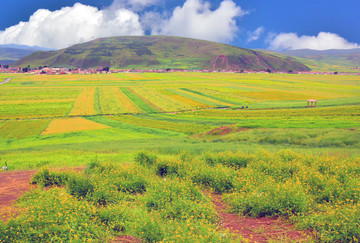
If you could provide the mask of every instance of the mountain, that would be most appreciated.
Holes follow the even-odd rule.
[[[0,45],[0,64],[10,64],[15,62],[21,58],[37,51],[47,51],[50,49],[39,47],[32,47],[23,45],[7,44],[5,45]]]
[[[133,36],[131,37],[116,37],[102,38],[89,42],[72,46],[68,48],[56,51],[36,52],[22,58],[13,65],[16,66],[25,66],[29,65],[34,67],[38,66],[61,67],[78,67],[82,68],[103,67],[109,66],[113,68],[128,69],[134,68],[139,69],[163,69],[167,68],[178,69],[197,69],[255,70],[290,71],[306,71],[310,69],[292,58],[280,58],[276,56],[251,50],[213,42],[179,37],[153,36]]]
[[[309,59],[328,64],[333,65],[344,67],[360,67],[360,48],[355,49],[349,49],[339,50],[335,49],[329,50],[320,50],[322,51],[316,50],[305,49],[295,50],[291,50],[280,52],[286,55],[299,57]]]

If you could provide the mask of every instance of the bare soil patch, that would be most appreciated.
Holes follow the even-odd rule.
[[[250,128],[238,128],[231,126],[225,126],[217,128],[216,128],[206,133],[206,135],[210,135],[214,136],[219,135],[226,135],[231,133],[242,132],[250,130]]]
[[[124,243],[141,243],[141,240],[140,240],[135,237],[131,236],[123,235],[124,236],[119,236],[115,238],[115,239],[110,242],[113,243],[121,243],[119,242]]]
[[[6,221],[10,217],[17,213],[17,209],[13,205],[18,198],[25,192],[29,191],[33,185],[30,184],[30,180],[33,175],[36,171],[18,171],[12,172],[6,171],[4,172],[0,172],[0,220]]]
[[[231,234],[237,235],[244,238],[250,242],[267,242],[272,241],[303,242],[307,240],[309,236],[308,232],[299,231],[294,229],[294,225],[289,223],[282,219],[278,218],[258,218],[242,217],[238,215],[234,214],[228,212],[228,206],[222,200],[222,196],[217,194],[211,194],[212,202],[213,202],[221,220],[221,226],[224,228],[229,230]]]

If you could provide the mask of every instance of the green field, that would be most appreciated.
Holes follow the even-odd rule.
[[[129,73],[90,75],[0,75],[1,80],[12,77],[11,81],[0,86],[0,159],[8,163],[9,170],[73,167],[91,164],[88,170],[79,176],[55,174],[65,188],[32,192],[21,201],[21,206],[33,210],[34,214],[47,215],[34,229],[35,221],[27,221],[26,216],[10,222],[15,226],[26,225],[18,235],[8,224],[0,224],[7,236],[22,241],[26,239],[48,242],[50,238],[41,239],[44,232],[55,230],[50,234],[55,240],[98,239],[107,240],[118,234],[129,234],[150,242],[161,240],[191,242],[203,237],[202,242],[230,242],[232,237],[220,238],[213,209],[201,191],[207,188],[223,195],[235,213],[250,216],[280,216],[294,221],[301,229],[313,229],[317,240],[324,242],[356,242],[360,237],[360,233],[356,228],[359,222],[359,207],[360,97],[360,76],[269,74],[192,73]],[[80,212],[82,207],[90,207],[93,211],[69,220],[59,219],[59,229],[47,228],[47,223],[54,215]],[[60,211],[43,211],[37,206],[47,202],[58,207],[70,202],[72,206]],[[76,227],[91,224],[86,230],[68,234],[63,233],[69,221]],[[91,186],[91,194],[79,195],[76,186],[85,187]],[[317,108],[306,108],[308,99],[318,99]],[[166,198],[171,198],[176,203],[169,205],[157,193],[160,189]],[[38,184],[53,177],[41,177],[43,172],[38,177]],[[118,178],[115,190],[109,178]],[[120,219],[111,218],[114,213],[124,216]],[[135,190],[140,185],[140,192],[129,193],[130,188]],[[178,195],[183,195],[188,201],[181,202]],[[164,167],[171,174],[161,175]],[[164,186],[164,175],[171,182]],[[143,222],[136,221],[137,216],[144,218]],[[30,227],[36,234],[28,234]],[[39,202],[47,196],[49,201]],[[197,221],[192,218],[201,214]],[[195,204],[190,201],[196,197]],[[124,194],[115,194],[116,190]],[[116,225],[120,220],[123,225]],[[269,204],[276,202],[274,207]]]
[[[357,153],[359,148],[360,80],[359,76],[254,74],[213,73],[121,73],[97,75],[58,75],[52,76],[24,75],[13,78],[11,82],[0,86],[0,135],[1,157],[11,165],[10,169],[38,168],[42,164],[57,166],[71,165],[73,160],[64,160],[62,154],[83,153],[84,159],[76,155],[77,165],[86,162],[93,152],[118,154],[131,153],[146,149],[169,153],[174,153],[184,150],[197,153],[207,150],[221,151],[226,150],[236,150],[255,151],[261,147],[273,151],[285,148],[312,153],[329,152]],[[71,121],[58,131],[55,123],[59,119],[75,119],[79,117],[85,118],[81,122],[92,121],[83,128],[69,125]],[[27,157],[46,157],[54,152],[56,155],[52,161],[32,163]],[[306,108],[306,99],[318,99],[318,108]],[[100,130],[97,125],[106,125]],[[2,80],[9,76],[2,74]]]

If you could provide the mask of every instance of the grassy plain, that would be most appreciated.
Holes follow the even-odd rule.
[[[5,224],[0,223],[0,235],[18,240],[51,241],[43,232],[60,241],[83,239],[107,240],[118,234],[130,234],[148,241],[169,240],[189,242],[202,238],[202,242],[231,242],[231,236],[216,227],[215,212],[202,190],[209,189],[224,195],[236,213],[252,216],[279,216],[294,220],[300,228],[313,229],[319,241],[355,241],[360,238],[360,233],[355,226],[359,221],[359,209],[360,93],[360,76],[267,74],[201,73],[118,73],[120,74],[35,76],[21,75],[0,86],[0,159],[8,163],[9,170],[81,166],[91,163],[86,173],[76,176],[64,174],[54,175],[65,188],[46,191],[35,191],[25,197],[20,204],[28,213]],[[307,108],[307,99],[318,99],[317,108]],[[54,205],[58,211],[43,211],[42,203]],[[36,183],[43,183],[48,172],[41,171]],[[31,216],[44,215],[43,221],[33,221]],[[91,208],[88,214],[79,215],[84,207]],[[86,188],[84,195],[79,195],[77,188]],[[164,198],[169,198],[176,203],[168,204]],[[49,223],[53,218],[57,220],[54,227]],[[111,178],[117,178],[117,185],[111,183]],[[152,151],[157,154],[142,153],[138,151]],[[161,174],[165,167],[169,175]],[[181,201],[179,195],[190,200]],[[115,219],[110,215],[122,215]],[[73,232],[67,226],[73,224]],[[72,214],[67,219],[61,216]],[[1,75],[2,80],[10,76]],[[22,230],[14,230],[23,225]],[[170,184],[164,184],[165,178]]]

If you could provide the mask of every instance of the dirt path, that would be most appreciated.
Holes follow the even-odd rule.
[[[11,81],[13,79],[11,78],[7,78],[5,81],[1,82],[0,81],[0,85],[3,84],[4,84]]]
[[[244,238],[250,242],[265,242],[274,241],[299,242],[307,240],[308,233],[295,230],[293,225],[285,222],[286,221],[276,218],[257,218],[241,217],[235,214],[229,213],[227,209],[228,207],[223,201],[221,195],[211,194],[212,201],[221,219],[221,225],[232,233],[239,236]]]
[[[5,220],[12,214],[16,213],[16,209],[12,206],[17,199],[25,192],[30,190],[31,186],[29,182],[31,178],[35,171],[19,171],[11,172],[7,171],[5,172],[0,172],[0,220]]]

